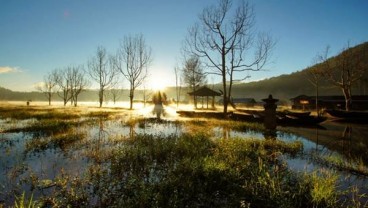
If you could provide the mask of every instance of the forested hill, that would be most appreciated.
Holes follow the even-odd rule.
[[[234,89],[232,93],[233,97],[252,97],[259,100],[268,96],[268,94],[272,94],[275,97],[284,100],[288,100],[292,98],[302,94],[309,95],[315,95],[315,88],[308,79],[307,71],[317,66],[312,66],[312,67],[290,74],[274,77],[260,81],[247,83],[243,83],[234,85]],[[359,95],[368,94],[368,68],[366,72],[361,80],[357,81],[353,88],[353,95]],[[332,85],[324,79],[321,81],[319,93],[322,95],[342,95],[342,91],[338,88]],[[350,48],[354,54],[358,52],[364,54],[365,67],[368,67],[368,42],[363,43],[354,47]],[[331,57],[332,61],[337,57]],[[337,55],[341,57],[341,54]]]

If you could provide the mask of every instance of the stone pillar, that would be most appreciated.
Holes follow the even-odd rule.
[[[275,130],[277,125],[276,118],[276,109],[277,107],[276,102],[278,102],[278,99],[274,99],[271,94],[270,94],[268,98],[261,100],[265,102],[264,107],[265,111],[264,116],[264,125],[267,130]]]

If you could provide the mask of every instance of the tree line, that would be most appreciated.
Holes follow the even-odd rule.
[[[265,66],[269,59],[270,53],[275,43],[269,35],[264,33],[256,33],[255,26],[255,15],[252,5],[242,0],[234,6],[232,0],[220,0],[217,4],[205,8],[199,16],[199,21],[189,28],[182,49],[184,60],[183,66],[179,68],[175,66],[177,102],[180,97],[180,87],[182,83],[188,86],[192,90],[196,90],[198,86],[205,84],[207,75],[216,75],[221,77],[224,106],[224,113],[227,114],[227,106],[231,97],[232,84],[236,81],[247,79],[248,75],[243,76],[245,71],[259,71]],[[91,79],[98,84],[99,88],[98,94],[100,107],[103,105],[105,90],[114,88],[122,78],[129,83],[129,89],[130,109],[132,109],[135,90],[145,82],[148,75],[148,69],[152,61],[151,49],[146,43],[143,35],[131,35],[124,38],[115,54],[107,54],[105,47],[99,46],[94,56],[88,60],[87,67],[81,66],[70,66],[60,69],[56,69],[48,73],[44,78],[44,85],[38,88],[47,96],[50,105],[54,93],[63,99],[65,105],[70,102],[76,106],[78,101],[78,96],[80,92],[90,86],[91,82],[84,76],[88,74]]]
[[[73,105],[77,106],[79,94],[91,85],[90,80],[86,78],[89,76],[98,86],[98,90],[99,106],[102,107],[105,97],[106,90],[110,89],[113,95],[114,101],[117,97],[117,91],[112,89],[116,88],[120,80],[120,74],[126,79],[130,87],[129,100],[130,98],[130,109],[133,109],[133,105],[134,93],[137,88],[142,85],[143,81],[148,77],[147,69],[152,61],[151,50],[149,46],[145,42],[143,34],[126,36],[115,54],[108,54],[106,50],[103,46],[98,46],[95,55],[89,59],[86,68],[82,65],[78,66],[68,66],[64,68],[51,70],[44,78],[43,85],[37,87],[39,91],[44,93],[50,105],[54,94],[56,94],[63,100],[64,106],[69,102]]]
[[[270,34],[257,31],[255,25],[255,13],[252,5],[244,0],[240,0],[235,4],[230,0],[219,0],[216,4],[207,7],[199,14],[198,21],[189,29],[182,47],[183,60],[182,67],[174,67],[176,88],[176,100],[180,101],[181,86],[186,85],[190,90],[194,91],[207,83],[207,75],[217,76],[221,77],[223,102],[223,114],[227,115],[227,108],[232,96],[233,86],[235,82],[243,81],[249,78],[249,72],[258,71],[265,69],[270,59],[272,51],[275,46],[275,42]],[[44,92],[51,105],[52,95],[56,92],[63,100],[65,106],[69,101],[76,106],[79,93],[91,84],[85,75],[89,75],[91,79],[99,85],[98,93],[100,108],[103,103],[106,90],[116,88],[117,84],[123,80],[129,82],[129,91],[130,109],[132,109],[136,89],[144,84],[149,74],[148,70],[153,60],[151,48],[147,45],[142,34],[125,36],[115,54],[108,54],[103,46],[98,47],[94,56],[88,60],[87,68],[80,66],[69,66],[62,69],[56,69],[47,74],[44,79],[44,85],[38,89]],[[353,56],[349,51],[343,52],[341,59],[327,59],[327,49],[325,54],[319,55],[316,62],[320,69],[310,74],[310,80],[318,89],[318,79],[322,77],[341,88],[346,98],[346,109],[349,110],[351,105],[351,84],[362,77],[367,68],[366,64],[362,64],[362,56]],[[193,101],[196,105],[196,97]]]

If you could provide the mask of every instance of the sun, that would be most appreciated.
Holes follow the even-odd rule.
[[[165,76],[153,76],[152,78],[151,76],[150,82],[150,86],[152,90],[157,91],[163,91],[167,86],[166,79],[165,81]]]

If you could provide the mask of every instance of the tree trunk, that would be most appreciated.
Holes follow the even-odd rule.
[[[99,96],[99,106],[101,109],[103,102],[103,89],[100,89]]]
[[[350,111],[351,110],[352,100],[351,90],[348,88],[343,88],[343,92],[345,99],[345,109],[346,111]]]
[[[49,92],[48,98],[49,106],[51,106],[51,98],[52,94],[50,93]]]
[[[223,76],[223,112],[225,117],[227,113],[228,101],[227,93],[226,82],[226,78],[225,76],[227,75]]]
[[[133,103],[134,93],[134,89],[133,91],[131,88],[129,97],[130,99],[130,110],[134,109],[133,108]]]
[[[223,43],[222,52],[222,73],[223,91],[223,109],[224,117],[228,116],[227,115],[228,100],[227,93],[226,73],[226,67],[225,46]]]
[[[317,117],[319,117],[320,116],[319,111],[318,101],[319,97],[319,91],[318,80],[316,83],[316,102],[315,103],[316,107]]]

